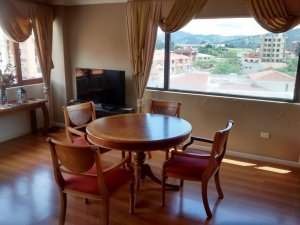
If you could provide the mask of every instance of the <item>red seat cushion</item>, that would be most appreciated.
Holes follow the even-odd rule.
[[[119,169],[115,171],[107,174],[105,177],[105,181],[109,191],[111,193],[115,191],[127,183],[132,179],[133,179],[133,174],[123,169]]]
[[[188,178],[192,180],[201,180],[202,178],[203,173],[206,169],[208,165],[209,161],[208,159],[204,159],[194,158],[179,156],[174,156],[174,158],[168,162],[165,166],[165,172],[167,176],[183,177]],[[218,164],[217,161],[215,166],[217,169]]]
[[[196,149],[198,150],[194,149],[187,149],[182,152],[186,153],[190,153],[198,155],[209,156],[210,156],[210,152],[208,151],[200,150]]]
[[[64,177],[65,181],[65,183],[64,188],[76,191],[93,194],[100,195],[96,176],[94,177],[88,177],[82,176],[68,175]],[[105,175],[104,178],[106,184],[109,192],[112,193],[132,179],[132,175],[131,173],[127,171],[122,169],[118,169]]]
[[[73,138],[73,144],[82,145],[89,145],[89,144],[85,138],[83,137],[77,137]]]
[[[65,177],[65,182],[64,189],[68,189],[81,192],[99,195],[99,190],[96,178],[92,177],[87,177],[79,176],[69,175]]]
[[[86,174],[90,174],[95,175],[97,174],[97,169],[96,164],[94,164],[91,169],[86,172]],[[102,170],[104,170],[110,167],[111,165],[110,164],[101,162]]]

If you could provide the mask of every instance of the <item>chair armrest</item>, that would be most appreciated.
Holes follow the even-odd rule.
[[[68,129],[68,131],[79,136],[83,137],[87,134],[86,133],[75,129],[71,127],[66,128]]]
[[[104,170],[103,169],[103,174],[105,174],[113,171],[120,168],[122,166],[129,161],[129,157],[128,156],[124,158],[121,159],[123,160],[121,160],[115,164],[109,167]]]
[[[210,143],[212,144],[214,141],[213,139],[206,138],[195,136],[191,136],[191,137],[188,143],[184,144],[182,149],[184,150],[195,141]]]
[[[193,136],[190,138],[194,140],[192,141],[198,141],[203,142],[212,143],[215,141],[212,139],[206,138],[195,136]]]
[[[209,159],[211,157],[210,153],[190,153],[190,152],[188,153],[176,151],[173,151],[171,154],[171,158],[175,156],[176,154],[176,156],[180,156],[181,158],[181,156],[185,157],[194,158],[205,159]]]
[[[82,124],[84,125],[81,125],[73,127],[73,128],[77,130],[82,130],[80,129],[86,128],[87,124]]]
[[[174,158],[174,156],[184,157],[200,159],[208,159],[206,160],[210,159],[211,155],[207,153],[198,153],[200,154],[192,153],[187,153],[180,151],[182,152],[176,151],[172,151],[171,153],[171,157],[169,159],[165,160],[162,167],[164,168],[166,167],[171,163]]]

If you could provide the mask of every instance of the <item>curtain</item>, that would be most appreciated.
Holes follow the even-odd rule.
[[[14,1],[0,0],[0,26],[7,36],[7,37],[16,42],[23,42],[29,38],[31,34],[32,30],[32,25],[29,18],[22,14],[22,12],[20,8],[16,7],[16,2]]]
[[[161,29],[165,32],[170,32],[168,33],[174,32],[182,28],[183,27],[198,14],[205,5],[208,0],[186,0],[184,1],[180,0],[176,0],[173,4],[173,5],[167,16],[163,18],[161,18],[159,25]],[[166,2],[162,4],[168,4]]]
[[[34,4],[30,4],[28,7],[29,16],[31,19],[32,24],[35,37],[36,46],[41,69],[44,83],[44,93],[49,105],[50,124],[51,126],[53,122],[52,111],[51,90],[50,83],[51,79],[50,78],[52,68],[54,68],[52,60],[52,47],[53,27],[54,13],[53,8],[43,5]]]
[[[52,48],[53,26],[54,14],[53,7],[40,4],[23,1],[9,0],[11,1],[4,0],[0,0],[0,24],[2,28],[8,35],[13,41],[20,42],[25,41],[30,35],[33,28],[35,37],[38,56],[43,78],[44,84],[44,93],[49,105],[50,123],[50,127],[53,122],[52,108],[52,104],[50,92],[50,74],[53,67],[52,58]]]
[[[131,1],[127,2],[127,33],[128,39],[132,74],[134,87],[137,98],[137,111],[142,112],[144,104],[144,100],[143,97],[149,76],[151,68],[155,45],[159,20],[160,17],[161,1],[143,0],[137,1]]]
[[[265,29],[271,32],[278,33],[285,32],[292,28],[296,26],[300,23],[300,14],[297,15],[290,13],[294,11],[294,7],[298,5],[297,1],[293,0],[247,0],[247,7],[249,12],[260,25]]]
[[[175,32],[189,22],[203,7],[208,0],[189,0],[185,1],[179,0],[168,1],[173,4],[170,11],[167,14],[166,18],[162,18],[162,4],[168,4],[167,1],[159,0],[132,0],[127,2],[127,33],[130,53],[131,67],[134,88],[137,98],[137,111],[142,113],[144,106],[144,93],[150,73],[154,53],[158,24],[166,32]]]

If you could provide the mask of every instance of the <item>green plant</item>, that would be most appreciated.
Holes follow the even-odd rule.
[[[5,69],[3,73],[1,69],[0,70],[0,88],[3,89],[9,87],[14,83],[16,76],[14,74],[14,66],[10,65],[12,64],[7,64],[6,68]]]

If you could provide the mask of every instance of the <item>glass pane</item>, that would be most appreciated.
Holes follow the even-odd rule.
[[[293,99],[297,66],[298,62],[299,46],[300,26],[297,27],[285,33],[276,34],[268,32],[262,28],[251,18],[237,18],[233,19],[217,19],[195,20],[191,21],[188,25],[179,31],[171,35],[170,76],[170,89],[226,94],[232,95],[247,96],[267,98]]]
[[[164,84],[163,80],[164,78],[164,57],[165,39],[165,35],[159,27],[158,31],[155,49],[152,65],[149,78],[147,85],[147,87],[159,88],[163,88]]]
[[[4,34],[1,28],[0,31],[0,68],[2,71],[5,70],[7,64],[10,64],[15,65],[14,59],[13,48],[13,42],[9,41],[5,35]]]
[[[34,35],[32,34],[25,42],[19,43],[20,53],[21,66],[22,74],[22,79],[25,80],[39,78],[43,77],[42,76],[39,64],[37,53],[35,46],[35,44]]]

